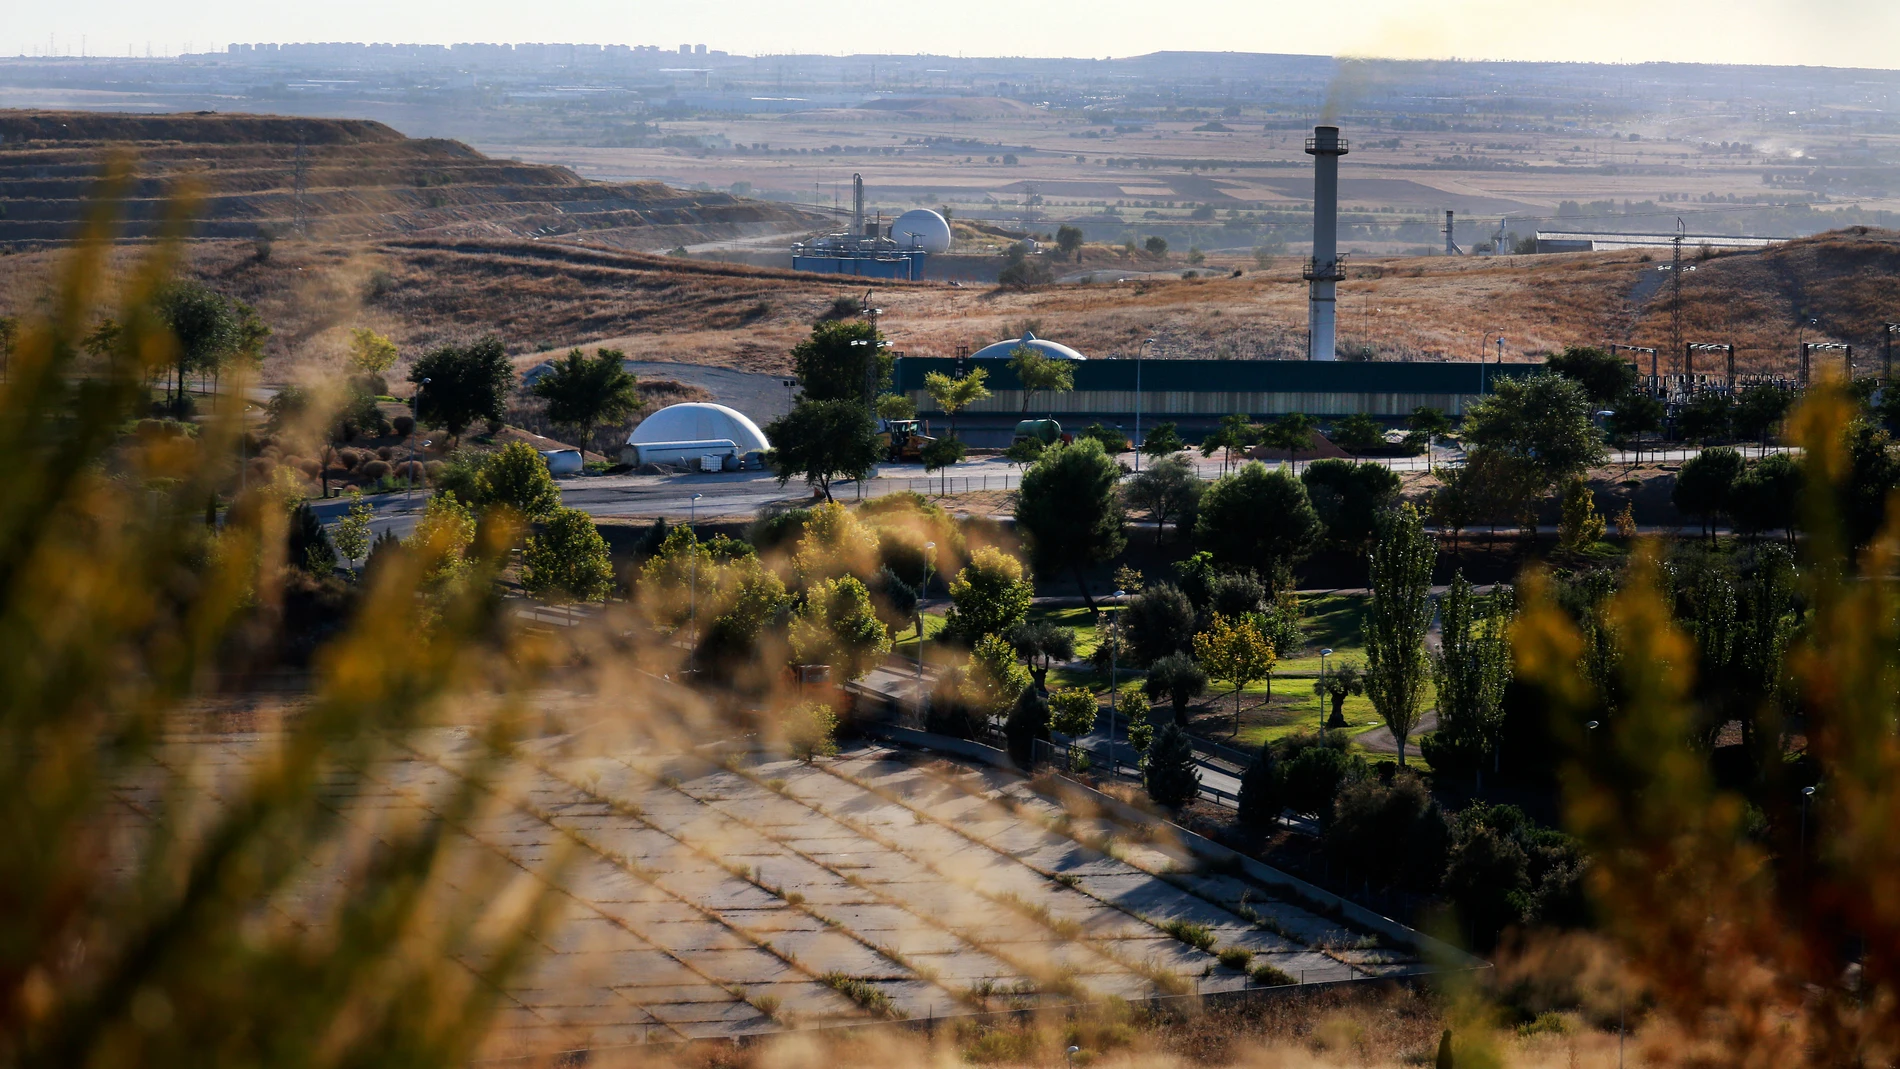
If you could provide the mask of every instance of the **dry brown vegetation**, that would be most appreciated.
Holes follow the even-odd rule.
[[[496,332],[515,350],[533,354],[580,344],[610,344],[637,358],[712,364],[776,373],[789,368],[787,353],[835,297],[862,292],[863,282],[760,268],[526,241],[406,238],[356,244],[279,242],[269,259],[258,259],[250,242],[199,242],[191,248],[191,271],[215,287],[255,304],[274,329],[268,377],[297,362],[335,358],[350,327],[366,325],[388,334],[410,355],[435,344]],[[1526,360],[1571,344],[1670,345],[1670,291],[1663,276],[1637,252],[1494,258],[1382,258],[1358,262],[1341,288],[1341,344],[1349,349],[1369,344],[1381,358],[1475,359],[1486,331],[1504,331],[1507,360]],[[1097,356],[1133,356],[1149,336],[1159,357],[1290,358],[1303,348],[1306,298],[1293,260],[1241,275],[1061,285],[1020,293],[933,283],[879,283],[881,326],[903,352],[944,356],[1031,329]],[[1900,237],[1886,232],[1841,231],[1757,253],[1717,256],[1684,276],[1684,340],[1734,342],[1742,371],[1793,370],[1800,320],[1819,319],[1805,339],[1853,341],[1863,369],[1878,361],[1880,326],[1900,309]],[[0,256],[0,312],[28,311],[45,289],[55,251]]]

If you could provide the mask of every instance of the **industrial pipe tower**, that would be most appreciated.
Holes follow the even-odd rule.
[[[1336,361],[1336,285],[1344,276],[1337,248],[1338,158],[1348,153],[1348,143],[1334,126],[1318,126],[1305,144],[1305,152],[1315,157],[1314,216],[1311,257],[1302,276],[1310,283],[1309,306],[1308,360]]]

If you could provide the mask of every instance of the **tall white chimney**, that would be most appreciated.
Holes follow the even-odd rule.
[[[1334,126],[1317,126],[1304,151],[1316,157],[1312,256],[1302,276],[1310,282],[1308,360],[1336,361],[1336,284],[1344,277],[1337,250],[1338,159],[1349,152],[1348,143]]]

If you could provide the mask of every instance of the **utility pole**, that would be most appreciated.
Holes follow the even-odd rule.
[[[1683,273],[1682,252],[1686,231],[1683,220],[1677,217],[1677,232],[1673,240],[1671,332],[1671,344],[1673,348],[1683,351],[1685,358],[1684,374],[1688,376],[1687,351],[1682,349],[1682,277]]]
[[[293,197],[293,228],[298,231],[299,235],[307,239],[309,235],[308,221],[305,198],[306,186],[306,169],[305,140],[301,128],[294,152]]]

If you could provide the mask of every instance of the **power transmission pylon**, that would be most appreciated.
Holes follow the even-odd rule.
[[[1688,375],[1687,360],[1687,351],[1683,348],[1682,331],[1682,280],[1683,268],[1682,257],[1683,243],[1686,235],[1683,221],[1678,217],[1677,222],[1678,230],[1673,242],[1672,281],[1672,332],[1671,339],[1672,351],[1683,354],[1685,365],[1683,373]]]

